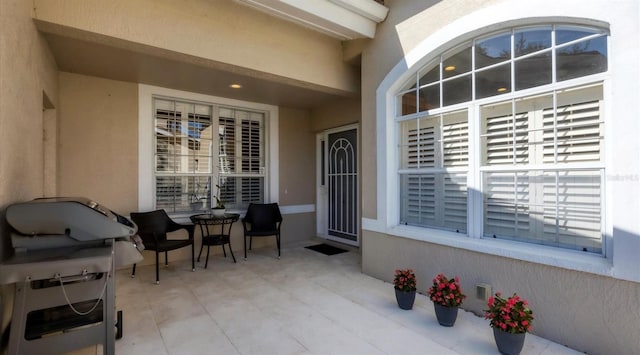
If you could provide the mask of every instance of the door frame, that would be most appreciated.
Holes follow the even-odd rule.
[[[361,227],[361,208],[360,204],[361,178],[360,169],[361,165],[360,142],[360,130],[358,124],[351,124],[326,130],[316,135],[316,235],[321,238],[358,247],[360,246]],[[355,221],[357,233],[355,241],[329,235],[328,230],[328,194],[327,187],[328,181],[327,177],[328,167],[328,136],[331,134],[355,129],[356,133],[356,141],[357,159],[356,166],[357,176],[356,181],[357,185],[356,198],[356,214]]]

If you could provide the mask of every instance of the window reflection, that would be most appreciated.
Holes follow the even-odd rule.
[[[511,48],[510,33],[506,33],[498,36],[482,40],[476,42],[475,53],[475,68],[481,68],[507,60],[511,59]]]
[[[543,54],[529,57],[519,60],[515,62],[515,89],[518,90],[544,85],[551,83],[552,79],[552,63],[551,52],[548,51]]]
[[[556,45],[560,45],[569,42],[591,35],[597,33],[596,31],[588,29],[568,28],[563,28],[561,27],[556,30]]]
[[[471,74],[462,77],[443,82],[443,106],[451,105],[471,100]]]
[[[414,91],[413,91],[403,94],[401,100],[402,115],[406,115],[414,113],[416,113],[416,92]]]
[[[422,112],[428,110],[434,109],[440,107],[440,97],[439,84],[429,86],[419,89],[419,111]]]
[[[454,54],[449,57],[443,59],[442,69],[443,71],[443,78],[448,78],[456,76],[471,71],[471,48],[470,46]]]
[[[510,70],[511,66],[507,63],[487,70],[480,71],[476,73],[476,98],[478,99],[503,94],[511,91],[510,76]]]
[[[603,72],[607,70],[607,58],[606,37],[602,36],[594,39],[580,42],[561,48],[557,50],[556,69],[557,81],[561,81],[593,74]]]
[[[569,25],[543,25],[545,26],[515,28],[474,40],[472,44],[465,43],[442,54],[421,68],[417,75],[412,78],[396,96],[398,114],[408,115],[457,104],[475,99],[481,99],[545,85],[608,71],[607,56],[608,34],[601,29]]]
[[[538,28],[536,29],[529,29],[519,30],[514,32],[514,47],[515,57],[522,56],[531,53],[546,49],[551,47],[551,28],[542,29]]]
[[[420,86],[439,81],[440,80],[439,69],[440,67],[438,62],[432,69],[431,69],[425,74],[420,77],[419,82]]]

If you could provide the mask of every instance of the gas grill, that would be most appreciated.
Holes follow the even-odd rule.
[[[0,284],[15,284],[14,304],[10,330],[8,354],[57,354],[101,344],[104,354],[114,354],[115,339],[122,336],[122,311],[115,313],[115,267],[138,263],[142,258],[140,251],[144,247],[133,243],[137,229],[136,225],[128,219],[89,199],[83,198],[43,198],[8,206],[6,213],[7,222],[12,228],[10,235],[14,254],[0,265]]]

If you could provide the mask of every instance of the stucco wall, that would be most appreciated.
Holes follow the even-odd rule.
[[[637,332],[640,327],[640,284],[623,279],[637,279],[639,242],[637,177],[639,173],[637,157],[629,158],[626,152],[638,150],[637,140],[631,137],[638,134],[637,113],[638,79],[638,67],[629,63],[638,60],[638,45],[628,39],[638,37],[638,9],[636,1],[617,1],[616,6],[598,10],[602,3],[567,2],[559,6],[551,1],[536,5],[514,1],[446,1],[433,4],[420,1],[391,0],[386,2],[392,9],[387,19],[378,29],[377,35],[363,53],[362,103],[363,205],[366,228],[362,235],[363,272],[391,282],[394,269],[400,267],[413,267],[418,275],[420,288],[424,293],[430,279],[439,272],[460,276],[463,288],[470,297],[463,307],[479,314],[485,306],[484,302],[474,299],[476,282],[486,283],[505,294],[516,292],[529,300],[536,316],[533,333],[579,350],[594,354],[637,353],[640,348]],[[410,72],[421,65],[425,56],[438,54],[451,41],[460,36],[491,31],[500,18],[517,23],[519,18],[546,18],[550,20],[573,16],[608,23],[612,32],[610,66],[612,76],[608,84],[615,95],[608,101],[608,113],[607,173],[612,176],[607,182],[607,218],[614,247],[607,259],[595,257],[582,259],[586,266],[582,270],[571,265],[580,257],[573,258],[568,252],[558,258],[559,268],[539,261],[542,251],[529,262],[520,260],[519,255],[534,247],[513,247],[519,253],[496,255],[480,240],[475,240],[477,248],[487,253],[472,251],[474,247],[465,241],[466,248],[457,248],[455,242],[438,244],[427,241],[436,231],[425,229],[403,237],[389,211],[389,205],[379,203],[395,197],[386,195],[385,175],[378,170],[387,171],[386,163],[393,160],[394,148],[390,147],[386,138],[393,130],[385,131],[382,137],[378,126],[392,120],[393,110],[387,103],[391,101],[388,78],[401,72]],[[590,268],[589,262],[595,271],[583,272]]]
[[[311,119],[308,110],[285,108],[280,107],[279,112],[279,170],[279,177],[280,205],[292,205],[315,204],[315,137],[311,128]]]
[[[553,341],[590,354],[635,354],[640,348],[640,340],[636,335],[640,325],[640,284],[584,273],[462,250],[424,242],[389,236],[373,232],[366,232],[363,239],[363,271],[372,276],[392,283],[394,269],[410,267],[416,271],[418,292],[425,293],[435,275],[441,272],[460,277],[462,290],[469,296],[461,307],[480,315],[487,306],[484,302],[475,298],[475,284],[482,283],[491,285],[494,291],[501,291],[505,296],[516,292],[528,300],[535,316],[533,333]],[[492,331],[487,320],[487,332]]]
[[[37,31],[31,19],[32,2],[20,0],[2,0],[0,5],[0,70],[0,254],[4,259],[11,251],[8,229],[4,217],[7,205],[43,196],[45,183],[44,178],[44,158],[45,154],[43,146],[43,121],[55,120],[55,110],[58,100],[58,88],[56,64],[43,38]],[[13,294],[12,288],[3,286],[0,291],[0,331],[4,331],[10,319]],[[51,111],[47,111],[47,116],[43,117],[43,95],[48,97]]]
[[[352,99],[345,98],[345,99],[336,100],[319,107],[314,108],[311,112],[312,121],[312,125],[311,129],[316,133],[319,133],[325,130],[339,127],[361,122],[361,104],[360,100],[356,98]]]
[[[59,76],[60,87],[59,128],[59,194],[65,196],[84,196],[93,199],[115,211],[125,215],[137,209],[138,181],[137,159],[138,129],[138,113],[137,84],[61,72]]]
[[[126,47],[133,50],[152,51],[154,55],[167,56],[177,53],[181,55],[180,59],[200,65],[217,66],[241,72],[246,69],[246,74],[266,77],[302,85],[316,85],[340,92],[356,92],[359,84],[357,76],[349,65],[342,61],[342,49],[340,42],[330,37],[269,15],[252,8],[230,0],[207,1],[203,0],[139,0],[135,1],[123,0],[35,0],[34,5],[36,18],[47,31],[71,37]]]

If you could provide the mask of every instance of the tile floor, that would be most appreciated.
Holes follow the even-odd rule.
[[[117,305],[124,313],[124,337],[116,341],[116,354],[407,354],[498,354],[488,322],[472,313],[461,311],[453,328],[440,327],[433,312],[432,303],[423,295],[417,295],[413,311],[400,310],[396,303],[392,285],[361,273],[360,256],[357,250],[332,256],[328,256],[303,248],[317,241],[311,241],[283,249],[281,259],[277,260],[275,249],[254,250],[245,262],[241,257],[236,264],[220,255],[211,255],[206,271],[203,262],[196,265],[196,272],[191,271],[189,262],[174,263],[160,270],[160,285],[154,285],[154,266],[139,267],[136,278],[130,279],[128,270],[119,270],[116,277]],[[573,350],[528,333],[522,354],[579,354]],[[95,348],[78,351],[73,354],[94,354]]]

